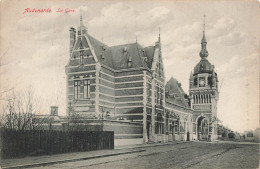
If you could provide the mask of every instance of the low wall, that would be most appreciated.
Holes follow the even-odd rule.
[[[113,131],[114,133],[115,139],[139,139],[143,138],[143,125],[139,123],[135,123],[122,121],[104,121],[103,126],[104,124],[104,131]]]
[[[134,145],[143,144],[143,138],[135,138],[133,139],[114,139],[114,145],[115,147],[119,146],[130,145]]]

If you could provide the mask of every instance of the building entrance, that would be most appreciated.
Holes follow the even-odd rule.
[[[207,140],[209,136],[209,123],[207,119],[208,118],[203,117],[199,117],[201,118],[198,118],[197,125],[197,129],[198,133],[197,131],[198,136],[198,140]]]

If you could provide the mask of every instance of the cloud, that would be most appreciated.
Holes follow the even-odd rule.
[[[152,8],[148,10],[139,10],[132,6],[130,6],[126,3],[119,2],[108,6],[105,6],[102,10],[101,8],[100,14],[95,17],[89,21],[89,28],[94,35],[100,36],[100,31],[104,35],[108,43],[113,45],[121,43],[125,43],[124,40],[130,40],[134,41],[136,36],[145,44],[152,43],[145,40],[150,38],[152,34],[155,34],[160,26],[169,21],[170,17],[172,20],[173,16],[171,11],[166,7],[160,6]],[[117,40],[117,42],[114,41]]]
[[[169,17],[171,13],[169,9],[161,6],[153,8],[148,11],[139,11],[132,7],[131,7],[124,3],[120,2],[113,4],[105,7],[101,10],[100,15],[92,19],[89,23],[90,26],[93,27],[99,28],[100,27],[104,28],[104,25],[106,28],[111,26],[115,29],[121,29],[123,25],[124,26],[127,26],[131,31],[135,31],[146,28],[151,28],[155,24],[159,24],[165,22]]]
[[[206,31],[209,38],[210,39],[217,39],[217,42],[223,45],[229,46],[236,45],[237,45],[245,41],[246,39],[246,34],[240,31],[239,30],[237,23],[231,18],[226,17],[222,17],[217,20],[215,24],[211,25],[209,25],[209,30]]]
[[[217,68],[219,69],[217,69],[221,75],[225,78],[235,78],[240,77],[244,78],[250,74],[256,74],[259,69],[259,55],[256,51],[255,53],[252,53],[246,56],[238,55],[232,57],[229,61],[222,65]]]
[[[246,38],[245,34],[238,31],[235,31],[228,34],[229,35],[223,36],[218,38],[218,42],[224,45],[229,46],[236,45],[241,43],[244,42],[244,41]]]

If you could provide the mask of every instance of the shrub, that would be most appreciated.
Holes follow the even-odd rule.
[[[248,132],[247,135],[247,137],[253,137],[253,133],[252,132]]]
[[[232,132],[228,134],[228,138],[235,138],[235,134]]]

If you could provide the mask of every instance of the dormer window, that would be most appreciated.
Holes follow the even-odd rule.
[[[132,65],[132,57],[129,57],[128,60],[128,67],[131,67]]]
[[[105,58],[104,52],[102,52],[100,53],[100,57],[103,61]]]
[[[123,49],[123,53],[126,53],[127,51],[127,47],[124,47]]]
[[[144,57],[143,60],[145,62],[147,62],[147,57]]]
[[[107,50],[106,49],[104,45],[101,46],[103,51]]]

